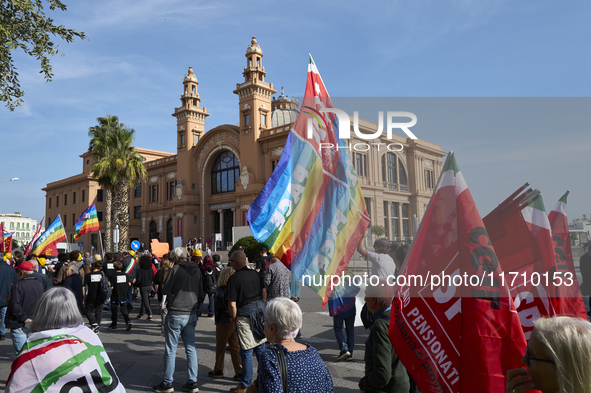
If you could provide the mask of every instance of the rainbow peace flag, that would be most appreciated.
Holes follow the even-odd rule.
[[[46,230],[35,242],[32,253],[38,255],[44,254],[50,256],[57,256],[57,248],[54,246],[61,241],[66,239],[66,236],[61,218],[59,214],[58,215],[49,226]]]
[[[95,204],[93,203],[83,212],[79,218],[75,223],[75,232],[73,236],[74,242],[83,234],[100,230],[99,222]]]
[[[328,275],[340,275],[346,268],[369,223],[366,207],[352,162],[343,140],[339,139],[338,121],[333,113],[320,113],[323,108],[334,108],[314,61],[310,55],[309,60],[305,95],[302,108],[289,134],[279,162],[271,177],[248,211],[247,218],[254,237],[265,246],[286,265],[290,267],[295,279],[312,288],[322,297],[324,306],[333,289],[329,280],[323,279]],[[319,148],[329,143],[340,148],[332,149]],[[308,127],[313,132],[308,140]]]

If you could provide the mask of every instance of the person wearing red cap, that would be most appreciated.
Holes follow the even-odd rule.
[[[26,341],[29,333],[25,331],[25,325],[30,322],[38,302],[43,293],[43,284],[36,277],[32,275],[35,271],[34,265],[29,261],[25,261],[15,268],[19,279],[13,283],[11,290],[6,319],[6,327],[10,328],[14,347],[17,353],[18,353]]]

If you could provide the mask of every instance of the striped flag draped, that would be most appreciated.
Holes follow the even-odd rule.
[[[73,237],[75,242],[82,234],[97,231],[100,229],[96,207],[94,203],[93,203],[83,212],[79,218],[75,223],[75,232]]]
[[[364,200],[351,159],[346,151],[344,142],[339,137],[338,122],[334,114],[322,114],[320,110],[333,106],[314,61],[310,55],[309,60],[305,95],[302,108],[291,130],[278,164],[271,177],[248,211],[247,219],[254,237],[263,244],[286,265],[290,267],[296,279],[311,287],[322,297],[325,304],[332,289],[324,279],[326,275],[340,275],[346,268],[369,223]],[[341,149],[318,149],[329,143]],[[313,129],[313,135],[308,139],[308,128]]]

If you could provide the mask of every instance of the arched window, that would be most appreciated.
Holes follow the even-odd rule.
[[[150,240],[153,239],[157,239],[159,234],[157,233],[157,229],[156,222],[153,220],[151,220],[149,226],[149,230]]]
[[[239,162],[233,153],[229,151],[225,151],[218,156],[213,165],[211,173],[211,194],[217,194],[235,191],[235,184],[239,177]]]
[[[399,160],[398,164],[399,166],[399,177],[400,191],[408,191],[408,184],[406,172],[403,166],[401,161]]]
[[[172,250],[173,242],[173,227],[172,218],[171,218],[167,220],[166,231],[166,240],[169,245],[169,249]]]

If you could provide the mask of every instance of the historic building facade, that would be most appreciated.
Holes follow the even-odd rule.
[[[263,53],[254,36],[246,51],[246,65],[243,70],[243,79],[232,92],[238,96],[238,121],[236,125],[220,125],[205,132],[205,122],[209,113],[201,104],[196,76],[190,67],[182,82],[181,106],[174,109],[173,115],[176,119],[176,132],[177,154],[144,149],[137,149],[146,158],[147,178],[130,192],[130,237],[146,244],[153,238],[172,244],[173,237],[182,237],[184,242],[191,238],[200,237],[205,241],[215,239],[214,234],[221,233],[224,247],[232,241],[232,227],[247,225],[246,216],[247,211],[271,175],[281,155],[288,134],[297,114],[298,101],[282,93],[275,98],[277,92],[269,81],[262,61]],[[366,150],[355,145],[367,141],[351,138],[349,143],[353,161],[359,177],[372,225],[385,226],[389,240],[410,240],[414,233],[414,218],[421,219],[440,173],[444,154],[439,146],[425,141],[393,135],[391,139],[381,138],[382,145],[380,149],[374,146]],[[81,156],[85,162],[82,174],[48,184],[45,189],[47,204],[46,211],[47,223],[58,214],[68,218],[64,223],[68,234],[74,232],[74,221],[90,203],[96,202],[100,217],[103,211],[101,189],[89,174],[92,158],[88,152]],[[359,127],[362,132],[375,133],[376,124],[360,120]],[[84,234],[80,240],[96,246],[96,238]],[[393,143],[403,147],[390,151],[385,146]],[[69,195],[70,205],[64,204]],[[78,206],[74,202],[78,196]]]

